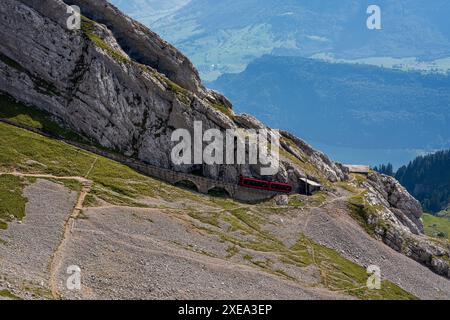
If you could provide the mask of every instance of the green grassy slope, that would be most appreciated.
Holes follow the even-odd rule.
[[[425,229],[425,232],[428,236],[440,238],[445,238],[450,240],[450,220],[446,218],[442,217],[435,216],[428,214],[424,214],[423,217],[422,217]]]
[[[83,142],[85,140],[74,132],[59,125],[56,121],[52,119],[51,115],[45,112],[22,104],[17,102],[9,96],[0,93],[0,117],[11,121],[37,129],[50,134],[71,140]]]
[[[21,178],[13,176],[7,175],[3,176],[3,174],[0,178],[0,229],[7,229],[7,222],[8,222],[14,219],[16,220],[20,220],[24,217],[25,213],[26,198],[22,195],[24,183]]]

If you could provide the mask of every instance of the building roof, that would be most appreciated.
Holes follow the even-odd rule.
[[[322,187],[322,185],[314,181],[304,178],[300,178],[300,180],[308,184],[309,185],[316,187]]]
[[[370,167],[367,165],[344,165],[345,167],[349,169],[350,173],[354,173],[367,174],[370,172]]]

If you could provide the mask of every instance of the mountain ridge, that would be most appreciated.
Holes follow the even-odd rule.
[[[450,38],[448,21],[446,14],[450,9],[447,1],[442,0],[434,1],[432,6],[418,0],[406,0],[396,1],[388,0],[378,1],[377,5],[381,8],[381,30],[369,30],[365,24],[368,18],[367,9],[373,2],[348,0],[337,2],[329,0],[299,2],[290,0],[248,1],[225,0],[220,3],[210,0],[193,0],[178,10],[155,21],[143,21],[185,52],[198,67],[206,80],[215,80],[220,74],[241,72],[251,61],[265,54],[302,56],[309,57],[321,53],[333,54],[337,58],[354,59],[372,57],[390,57],[394,58],[413,57],[423,60],[432,60],[450,56]],[[120,6],[119,1],[110,1]]]

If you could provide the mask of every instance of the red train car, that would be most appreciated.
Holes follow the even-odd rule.
[[[240,176],[240,178],[239,185],[248,188],[256,189],[265,190],[283,193],[288,193],[292,192],[292,186],[288,184],[284,183],[277,182],[273,182],[261,180]]]
[[[270,186],[270,190],[272,191],[286,193],[291,193],[293,189],[291,185],[285,183],[275,182],[271,182]]]

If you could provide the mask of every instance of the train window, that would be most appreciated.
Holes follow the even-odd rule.
[[[244,185],[255,187],[268,188],[269,186],[269,184],[267,182],[252,180],[245,179],[244,181]]]
[[[288,184],[282,183],[265,181],[248,178],[245,178],[241,176],[239,184],[242,186],[250,188],[264,189],[279,192],[286,193],[290,193],[292,190],[292,186]]]
[[[292,187],[288,185],[276,184],[271,184],[271,189],[275,190],[284,191],[291,191],[292,189]]]

